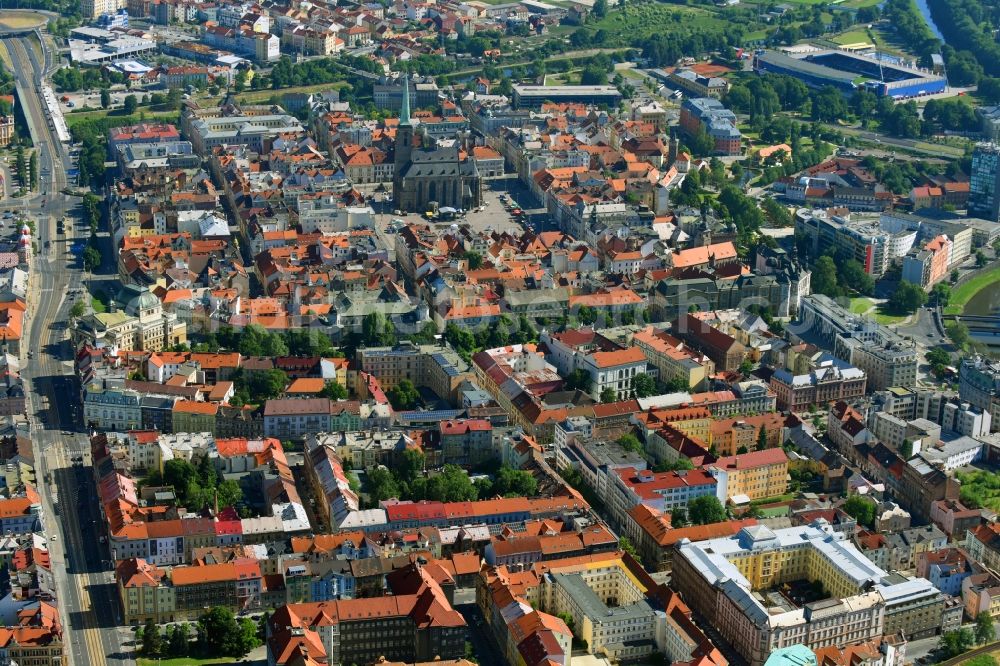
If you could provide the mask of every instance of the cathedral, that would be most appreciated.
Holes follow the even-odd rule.
[[[395,207],[403,211],[421,213],[431,210],[434,206],[467,210],[480,206],[482,202],[482,179],[474,161],[464,150],[463,137],[437,141],[425,136],[411,119],[408,78],[404,76],[401,112],[396,136],[393,187],[393,196]],[[431,145],[424,146],[424,141]]]

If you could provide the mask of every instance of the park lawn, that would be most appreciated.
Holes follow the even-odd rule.
[[[949,305],[942,311],[947,315],[961,315],[965,306],[974,295],[983,289],[1000,282],[1000,265],[963,283],[953,289],[949,301]]]
[[[849,310],[855,314],[862,314],[866,312],[874,305],[874,301],[872,299],[865,297],[851,298]]]
[[[856,8],[861,8],[873,6],[880,4],[881,0],[848,0],[845,2],[841,3],[841,7]]]
[[[1000,510],[1000,488],[997,484],[998,477],[996,473],[985,470],[978,469],[970,472],[956,472],[956,478],[962,483],[962,496],[970,495],[981,506],[995,511]]]
[[[149,659],[139,658],[137,661],[138,666],[206,666],[220,664],[234,664],[233,658],[210,658],[200,659],[187,657],[189,658],[157,659]]]
[[[99,109],[91,111],[63,114],[69,129],[82,122],[90,120],[99,120],[108,117],[122,116],[127,117],[122,107],[115,109]],[[135,115],[144,114],[147,121],[171,119],[175,121],[178,117],[178,111],[150,111],[148,107],[138,106]]]
[[[571,85],[575,85],[579,84],[580,78],[580,73],[578,70],[568,72],[546,75],[544,81],[546,86]]]
[[[46,23],[46,19],[43,15],[32,12],[4,10],[0,12],[0,26],[10,29],[20,29],[43,25]]]
[[[841,45],[863,43],[870,43],[871,40],[866,31],[862,30],[855,30],[851,31],[845,32],[831,38],[831,41]]]
[[[270,88],[266,89],[246,91],[238,95],[239,101],[251,103],[263,102],[268,100],[273,96],[280,96],[290,93],[311,93],[335,90],[339,90],[351,87],[348,81],[338,81],[329,83],[308,85],[285,88],[275,90]]]
[[[617,10],[611,11],[602,19],[591,24],[596,30],[604,30],[609,36],[608,44],[615,43],[616,39],[626,39],[630,44],[634,39],[656,34],[678,33],[704,27],[724,28],[728,23],[706,9],[671,4],[655,3],[642,3],[628,6],[625,11]]]
[[[102,290],[98,290],[91,296],[91,305],[95,313],[102,313],[107,312],[109,300],[107,294]]]
[[[873,318],[878,324],[885,325],[892,325],[901,323],[907,319],[907,315],[893,315],[882,312],[880,308],[875,314]]]
[[[953,158],[961,158],[965,153],[965,151],[958,147],[945,144],[924,142],[918,141],[915,145],[916,148],[928,151],[935,151]]]

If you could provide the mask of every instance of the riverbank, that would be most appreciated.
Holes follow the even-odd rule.
[[[943,315],[959,315],[963,314],[965,307],[972,298],[982,290],[1000,282],[1000,264],[995,264],[954,287],[952,291],[948,306],[944,308]]]

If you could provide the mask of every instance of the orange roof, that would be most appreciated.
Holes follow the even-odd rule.
[[[325,388],[326,381],[321,378],[300,378],[293,381],[286,390],[286,394],[317,394]]]
[[[640,348],[636,347],[614,351],[602,351],[593,353],[591,357],[598,368],[605,368],[628,364],[643,363],[646,361],[646,356]]]
[[[172,411],[176,412],[209,415],[216,415],[218,410],[218,405],[214,403],[190,401],[191,400],[177,400]]]
[[[726,242],[680,250],[671,256],[672,264],[675,268],[680,268],[707,264],[712,257],[716,260],[737,258],[737,250],[731,241]]]

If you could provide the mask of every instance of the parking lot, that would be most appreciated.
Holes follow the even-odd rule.
[[[57,98],[61,107],[65,110],[63,114],[67,114],[72,110],[88,108],[94,110],[101,109],[100,90],[62,93],[57,93]],[[123,89],[110,91],[111,97],[111,108],[124,106],[124,99],[130,94],[134,95],[140,103],[143,96],[147,91],[140,89],[128,90]]]

